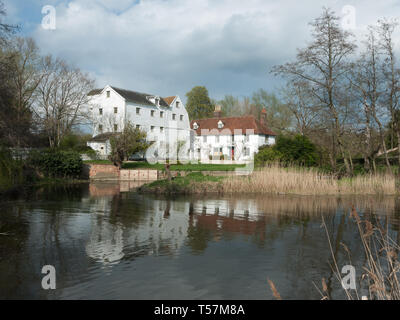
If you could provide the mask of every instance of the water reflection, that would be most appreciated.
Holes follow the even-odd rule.
[[[393,197],[341,197],[264,196],[260,197],[221,197],[205,198],[189,197],[167,198],[138,194],[133,190],[138,185],[128,182],[121,184],[97,184],[44,188],[26,198],[5,200],[0,222],[0,233],[9,232],[14,236],[0,237],[0,298],[126,298],[247,299],[268,299],[273,298],[264,280],[268,277],[273,279],[284,298],[318,299],[319,295],[312,283],[320,283],[322,277],[326,278],[332,297],[341,298],[341,291],[329,265],[331,257],[325,232],[321,226],[321,215],[325,218],[336,258],[342,264],[348,259],[341,243],[346,244],[353,254],[354,263],[361,268],[364,261],[357,231],[347,215],[353,203],[361,215],[386,225],[394,237],[400,241],[399,230],[400,201]],[[57,272],[57,290],[49,293],[40,289],[41,267],[45,264],[55,265]]]

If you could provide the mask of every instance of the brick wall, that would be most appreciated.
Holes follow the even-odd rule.
[[[119,170],[117,166],[111,165],[91,164],[89,170],[89,178],[92,179],[102,179],[107,180],[114,179],[112,180],[119,179]]]

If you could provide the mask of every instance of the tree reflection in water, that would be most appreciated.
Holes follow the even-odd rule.
[[[221,297],[239,298],[245,293],[237,288],[251,282],[251,289],[246,293],[251,297],[272,298],[265,282],[267,277],[273,280],[283,297],[320,298],[311,282],[319,283],[324,276],[332,297],[339,296],[338,283],[329,266],[331,259],[325,232],[321,226],[321,215],[325,219],[337,261],[348,264],[347,254],[343,249],[342,243],[346,244],[353,254],[352,259],[357,268],[365,262],[357,233],[348,216],[350,208],[354,204],[360,214],[372,220],[378,217],[388,226],[396,239],[400,240],[399,229],[400,207],[398,198],[354,197],[255,196],[251,197],[188,197],[165,198],[158,196],[141,195],[131,190],[133,186],[107,183],[73,186],[40,190],[26,199],[10,199],[2,213],[0,232],[11,232],[13,237],[0,237],[0,272],[1,298],[19,297],[56,298],[70,291],[70,297],[79,295],[72,288],[83,295],[89,289],[79,291],[80,286],[89,285],[98,278],[103,279],[101,270],[105,269],[122,283],[130,281],[122,271],[139,267],[143,262],[146,266],[140,274],[133,273],[128,276],[136,279],[136,284],[146,281],[141,288],[141,294],[146,295],[146,289],[161,285],[172,278],[178,277],[179,281],[194,282],[192,273],[201,265],[203,280],[196,284],[204,290],[216,294],[211,283],[222,286],[227,280],[234,287],[225,290]],[[45,292],[37,289],[41,278],[40,267],[45,264],[52,264],[56,266],[59,291]],[[157,281],[145,271],[155,265],[164,265],[163,272],[174,272],[171,267],[177,268],[176,273],[167,273],[165,279]],[[96,296],[97,292],[89,291],[88,295]],[[182,293],[182,297],[191,296],[189,292]],[[176,267],[174,261],[180,261]]]

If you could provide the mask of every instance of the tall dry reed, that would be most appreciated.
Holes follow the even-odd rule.
[[[221,191],[225,193],[262,193],[314,195],[360,194],[386,194],[391,195],[396,194],[395,181],[395,176],[388,174],[374,174],[339,179],[332,175],[323,174],[312,168],[285,168],[275,165],[255,171],[249,176],[232,176],[222,181]]]
[[[353,206],[349,216],[354,219],[356,224],[364,250],[365,260],[362,273],[358,283],[368,290],[368,295],[360,296],[357,287],[354,292],[352,290],[344,289],[346,295],[349,300],[359,299],[366,300],[400,300],[400,263],[398,255],[400,250],[399,244],[389,236],[388,228],[383,226],[378,219],[374,226],[367,218],[362,219]],[[323,218],[323,224],[326,231],[333,260],[332,268],[337,279],[341,282],[342,278],[330,240],[327,227]],[[323,278],[322,283],[322,291],[323,299],[329,299],[330,296]],[[347,252],[350,260],[351,253],[347,246],[342,244]]]

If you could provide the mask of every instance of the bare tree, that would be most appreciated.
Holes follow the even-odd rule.
[[[354,68],[354,72],[351,79],[353,87],[356,89],[359,102],[361,104],[364,116],[365,140],[366,149],[364,155],[367,167],[372,159],[372,162],[380,149],[372,148],[372,134],[373,123],[377,123],[380,141],[380,146],[383,150],[387,167],[391,172],[391,167],[389,162],[385,138],[385,130],[383,121],[386,111],[381,102],[384,91],[383,85],[383,74],[381,68],[380,56],[378,42],[376,36],[376,32],[374,27],[369,27],[366,41],[364,41],[365,46],[365,50],[361,55],[359,59],[355,64]]]
[[[340,153],[344,160],[347,174],[351,174],[351,169],[345,152],[345,148],[342,137],[343,131],[343,126],[342,109],[346,106],[341,105],[343,92],[343,82],[346,74],[350,69],[347,59],[355,50],[356,46],[351,39],[351,33],[341,29],[338,22],[339,18],[329,9],[324,8],[322,15],[310,24],[313,28],[312,36],[314,40],[304,49],[299,49],[297,55],[297,61],[274,67],[271,71],[277,75],[282,75],[291,79],[296,79],[305,81],[309,84],[313,96],[325,107],[325,111],[331,119],[334,138]]]
[[[88,107],[89,98],[87,94],[94,87],[94,82],[88,75],[81,72],[80,69],[69,66],[65,61],[59,59],[55,59],[51,56],[45,56],[42,61],[43,79],[37,89],[37,102],[35,108],[36,115],[40,124],[47,135],[49,143],[51,147],[57,147],[65,135],[71,132],[72,129],[82,124],[87,123],[90,117]]]
[[[303,81],[293,81],[288,83],[286,87],[282,91],[285,103],[288,108],[294,116],[296,125],[296,131],[303,135],[308,135],[314,128],[321,127],[320,116],[320,106],[317,100],[315,99],[307,82]]]
[[[36,88],[42,80],[42,76],[39,69],[39,58],[38,49],[34,41],[29,38],[16,38],[10,41],[3,52],[3,56],[7,61],[7,82],[12,91],[12,97],[8,100],[7,109],[2,111],[6,112],[5,117],[1,117],[1,121],[0,125],[6,133],[5,140],[11,145],[19,147],[26,145],[31,132],[32,124],[32,105]]]
[[[2,18],[6,16],[6,10],[2,1],[0,1],[0,46],[4,45],[11,34],[19,28],[17,26],[8,24],[3,22],[2,19]]]
[[[396,58],[394,48],[393,34],[399,23],[395,20],[382,19],[378,21],[377,31],[379,35],[380,47],[385,58],[384,62],[382,66],[383,72],[383,80],[385,83],[385,91],[383,97],[383,103],[390,113],[392,125],[397,137],[398,149],[398,160],[400,165],[400,124],[398,120],[397,112],[399,109],[400,87],[400,70],[396,65]]]

